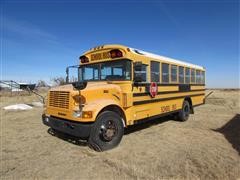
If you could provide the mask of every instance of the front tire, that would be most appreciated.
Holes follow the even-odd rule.
[[[88,142],[90,147],[97,151],[105,151],[113,148],[117,146],[120,142],[124,133],[124,126],[120,116],[116,113],[111,111],[105,111],[100,114],[97,118],[95,123],[90,133],[90,136]]]
[[[190,110],[190,105],[188,101],[184,100],[182,107],[182,108],[178,114],[177,117],[178,120],[183,122],[188,120],[190,114],[191,108]]]

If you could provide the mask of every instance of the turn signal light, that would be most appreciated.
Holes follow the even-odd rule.
[[[89,62],[89,59],[85,56],[80,56],[80,58],[79,58],[81,63],[85,63]]]
[[[118,58],[123,56],[123,54],[120,50],[116,49],[110,51],[111,58]]]
[[[92,111],[83,111],[82,116],[84,118],[91,118],[92,116]]]

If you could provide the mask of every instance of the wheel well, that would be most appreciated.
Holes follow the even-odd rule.
[[[115,105],[109,105],[105,107],[98,113],[98,115],[97,116],[103,112],[106,111],[112,111],[118,114],[123,120],[124,128],[126,125],[126,119],[125,114],[121,108],[119,106]]]
[[[184,100],[184,101],[188,101],[190,106],[191,112],[192,115],[194,112],[192,104],[192,101],[190,97],[186,97]]]

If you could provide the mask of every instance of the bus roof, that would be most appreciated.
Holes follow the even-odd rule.
[[[123,45],[115,44],[106,44],[108,45],[99,46],[92,48],[88,51],[83,54],[85,54],[92,53],[90,52],[94,51],[107,48],[116,48],[130,49],[130,52],[139,55],[141,55],[152,58],[159,60],[162,60],[166,62],[173,63],[184,66],[186,66],[194,68],[205,71],[205,68],[201,66],[193,64],[179,60],[168,57],[155,54],[141,50],[135,48],[131,48]]]
[[[149,57],[156,59],[158,59],[168,62],[177,64],[185,66],[189,66],[197,69],[204,70],[205,70],[205,68],[201,66],[193,64],[179,60],[163,56],[151,53],[137,49],[133,48],[129,48],[131,51],[132,52],[134,53],[143,55]]]

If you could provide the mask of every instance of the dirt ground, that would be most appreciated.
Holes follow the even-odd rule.
[[[25,111],[5,111],[2,107],[8,105],[18,103],[30,103],[39,99],[34,96],[1,97],[1,166],[0,177],[3,179],[122,179],[221,179],[240,179],[240,90],[214,90],[214,93],[210,95],[205,105],[201,106],[195,108],[195,114],[191,116],[187,122],[177,122],[168,117],[163,118],[147,123],[130,128],[125,134],[119,146],[112,150],[105,152],[98,153],[90,149],[85,142],[77,140],[71,137],[60,134],[52,134],[48,127],[44,126],[41,121],[42,107],[35,107],[31,110]]]

